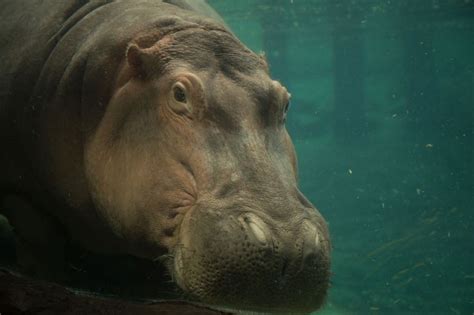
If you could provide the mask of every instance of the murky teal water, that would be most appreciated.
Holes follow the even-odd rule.
[[[333,244],[333,277],[328,303],[322,314],[397,314],[404,313],[427,314],[474,314],[474,232],[473,191],[474,47],[474,2],[470,0],[400,0],[396,1],[306,0],[209,0],[244,42],[255,51],[265,51],[274,77],[282,81],[294,96],[288,122],[288,128],[294,140],[299,157],[301,188],[329,222]]]

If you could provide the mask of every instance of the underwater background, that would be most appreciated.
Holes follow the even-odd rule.
[[[265,52],[273,78],[282,82],[293,95],[287,125],[298,153],[300,188],[328,221],[333,245],[331,286],[326,306],[316,314],[474,314],[474,40],[474,0],[208,0],[241,40],[255,52]],[[0,229],[0,260],[14,261],[14,248],[4,240],[12,238]],[[0,215],[0,227],[6,220]]]
[[[332,268],[332,283],[326,307],[319,314],[474,314],[474,189],[473,185],[474,57],[474,1],[467,0],[208,0],[210,4],[220,13],[239,38],[253,50],[265,52],[274,78],[284,83],[292,94],[292,104],[287,123],[299,157],[299,172],[301,189],[317,207],[329,223],[333,245]]]

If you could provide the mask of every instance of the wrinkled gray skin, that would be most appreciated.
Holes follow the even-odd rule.
[[[309,312],[322,306],[328,287],[330,263],[330,242],[325,220],[298,189],[295,151],[284,124],[290,95],[282,85],[270,78],[265,60],[242,45],[203,1],[169,1],[137,0],[107,1],[3,0],[0,15],[0,138],[3,148],[0,155],[1,210],[15,228],[18,258],[25,270],[51,275],[60,270],[65,242],[72,241],[89,250],[104,254],[126,254],[149,259],[162,257],[174,280],[188,296],[205,303],[231,308],[278,312]]]

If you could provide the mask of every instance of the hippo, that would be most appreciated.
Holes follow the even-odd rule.
[[[179,1],[139,0],[4,0],[0,12],[0,137],[2,148],[0,155],[0,211],[14,229],[18,264],[28,273],[54,278],[63,271],[65,247],[71,242],[91,252],[106,255],[126,255],[160,262],[185,297],[197,302],[227,309],[282,313],[302,313],[314,311],[324,304],[329,285],[331,245],[326,221],[298,188],[296,152],[285,126],[291,96],[282,84],[270,78],[269,67],[263,55],[254,53],[239,41],[219,15],[202,0]]]

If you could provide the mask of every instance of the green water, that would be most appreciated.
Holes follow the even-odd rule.
[[[474,2],[470,0],[400,0],[396,1],[302,0],[238,0],[211,0],[212,4],[238,36],[253,50],[266,52],[274,78],[283,82],[293,95],[291,111],[287,123],[299,156],[300,182],[303,191],[320,210],[329,223],[333,245],[332,284],[327,305],[321,314],[474,314],[473,120],[474,114]]]

